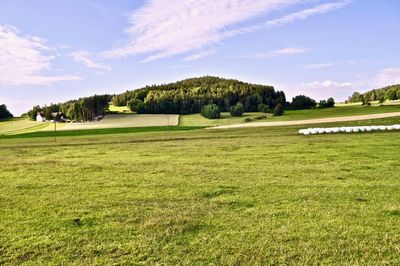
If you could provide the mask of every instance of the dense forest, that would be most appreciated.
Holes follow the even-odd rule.
[[[6,106],[7,105],[1,104],[0,107],[0,119],[3,119],[12,118],[13,116],[9,111]]]
[[[112,97],[111,95],[95,95],[89,97],[81,98],[77,100],[72,100],[64,103],[52,104],[48,106],[36,106],[31,109],[28,113],[29,118],[35,121],[37,114],[40,114],[48,120],[57,119],[55,120],[60,120],[61,117],[68,118],[72,120],[81,121],[85,122],[95,120],[95,118],[104,115],[107,110]]]
[[[358,92],[354,92],[352,96],[348,98],[348,102],[362,102],[365,104],[367,104],[372,101],[376,101],[383,102],[386,100],[400,100],[400,84],[396,84],[398,85],[393,85],[378,89],[375,89],[362,94]]]
[[[209,76],[188,79],[168,84],[150,86],[116,95],[112,99],[112,103],[117,106],[129,106],[131,110],[140,113],[160,113],[181,114],[200,113],[204,105],[211,104],[215,104],[223,111],[229,111],[231,106],[233,106],[240,102],[243,104],[247,112],[257,111],[258,105],[263,104],[268,105],[272,111],[279,103],[284,105],[286,101],[284,92],[280,91],[275,91],[274,87],[247,83],[231,79],[226,79]]]

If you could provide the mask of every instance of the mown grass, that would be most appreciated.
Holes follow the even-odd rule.
[[[205,127],[201,127],[169,126],[151,126],[149,127],[137,127],[115,128],[109,128],[91,129],[77,130],[45,131],[40,131],[30,132],[13,135],[0,135],[0,139],[7,139],[30,138],[67,137],[79,136],[96,135],[102,135],[136,133],[150,132],[169,131],[180,131],[200,129]]]
[[[48,126],[50,124],[48,123],[40,123],[40,124],[33,121],[31,121],[26,117],[21,117],[19,118],[13,118],[4,120],[0,120],[0,135],[20,134],[21,133],[33,132],[44,128]]]
[[[185,126],[208,126],[227,125],[243,123],[246,117],[255,118],[253,117],[267,116],[267,119],[257,120],[254,122],[283,121],[300,120],[333,117],[338,117],[384,113],[395,112],[400,112],[400,105],[370,106],[366,107],[366,106],[351,105],[349,106],[344,106],[332,108],[322,109],[294,110],[286,110],[284,115],[275,117],[271,114],[257,113],[245,113],[245,116],[241,117],[233,117],[228,113],[222,113],[221,119],[212,120],[206,119],[199,114],[183,115],[180,116],[180,125]]]
[[[372,133],[305,136],[297,135],[297,127],[181,131],[71,137],[64,137],[56,144],[47,142],[46,138],[0,139],[1,158],[0,165],[0,264],[61,264],[84,265],[96,264],[175,265],[231,265],[300,264],[379,265],[400,263],[400,188],[398,154],[400,147],[400,132],[376,132]],[[358,122],[362,124],[399,124],[399,118]],[[354,122],[340,125],[358,124]]]

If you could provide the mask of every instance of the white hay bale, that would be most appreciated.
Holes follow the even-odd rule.
[[[352,132],[359,132],[360,131],[359,127],[352,127]]]
[[[350,127],[347,127],[345,130],[346,133],[350,133],[354,130]]]
[[[395,130],[400,130],[400,125],[395,125],[393,126]]]
[[[339,133],[340,132],[340,128],[333,128],[332,131],[334,133]]]
[[[381,131],[385,131],[387,129],[386,126],[379,126],[379,130]]]
[[[345,127],[341,127],[340,130],[340,132],[346,132],[347,128]]]
[[[365,127],[367,132],[371,132],[372,131],[372,127],[371,126],[367,126]]]
[[[326,128],[325,130],[325,134],[326,133],[328,134],[333,133],[333,129],[331,128]]]

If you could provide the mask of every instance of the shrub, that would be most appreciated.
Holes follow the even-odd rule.
[[[264,116],[257,116],[252,119],[255,120],[260,120],[265,119],[268,117],[266,116],[262,115]]]
[[[264,113],[270,113],[272,111],[269,105],[263,104],[259,104],[258,107],[258,111]]]
[[[282,116],[284,113],[284,108],[282,104],[279,104],[275,107],[274,112],[274,116]]]
[[[220,111],[219,107],[215,104],[209,104],[202,107],[201,115],[206,118],[211,119],[216,119],[220,118]]]
[[[295,110],[305,109],[309,109],[317,107],[316,106],[316,101],[304,95],[298,95],[292,99],[292,103],[290,105],[291,108]]]
[[[329,100],[321,100],[318,105],[318,108],[330,108],[334,107],[335,103],[334,99],[331,97],[329,98],[327,99]]]
[[[248,117],[244,119],[244,122],[252,122],[253,120],[254,119]]]
[[[8,110],[6,106],[7,105],[1,104],[0,107],[0,119],[10,118],[14,116],[8,111]]]
[[[328,97],[327,103],[327,107],[330,108],[335,106],[335,101],[331,96],[329,99]]]
[[[147,107],[145,103],[141,102],[142,103],[138,103],[135,108],[136,109],[136,113],[139,114],[145,114],[147,111]]]
[[[262,103],[263,99],[260,95],[261,94],[256,93],[251,95],[250,94],[247,98],[246,96],[245,104],[245,108],[246,112],[256,112],[258,107],[258,105]]]
[[[242,103],[240,102],[238,102],[238,103],[230,108],[230,112],[231,116],[241,117],[243,114],[245,110],[245,109]]]
[[[142,101],[137,99],[132,99],[134,100],[131,100],[127,102],[127,107],[131,110],[129,111],[136,112],[137,112],[137,106],[143,103]]]

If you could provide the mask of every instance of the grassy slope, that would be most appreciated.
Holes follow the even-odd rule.
[[[15,118],[4,120],[0,120],[0,135],[18,134],[36,131],[44,128],[48,126],[48,123],[40,123],[40,124],[34,121],[30,121],[28,118],[24,117],[20,118]]]
[[[65,264],[157,264],[263,264],[267,263],[304,264],[399,264],[400,234],[400,188],[398,154],[400,147],[399,132],[382,132],[359,134],[321,135],[308,137],[296,135],[297,127],[211,131],[163,132],[99,136],[63,137],[55,146],[44,139],[1,140],[2,157],[0,164],[0,263]],[[377,121],[367,121],[362,124],[389,124],[400,123],[399,117]]]
[[[265,121],[280,121],[299,120],[330,117],[338,117],[358,115],[364,115],[380,113],[396,112],[400,112],[400,105],[380,106],[372,106],[368,107],[351,105],[325,109],[294,110],[286,110],[284,116],[278,117],[274,117],[270,114],[267,114],[268,118],[267,119],[259,120],[256,122]],[[184,115],[180,117],[180,125],[185,126],[191,126],[195,125],[200,126],[206,126],[225,125],[243,123],[246,116],[242,117],[231,117],[228,113],[224,113],[221,120],[210,120],[203,118],[200,114]],[[251,117],[265,115],[261,113],[249,113],[246,115]]]

